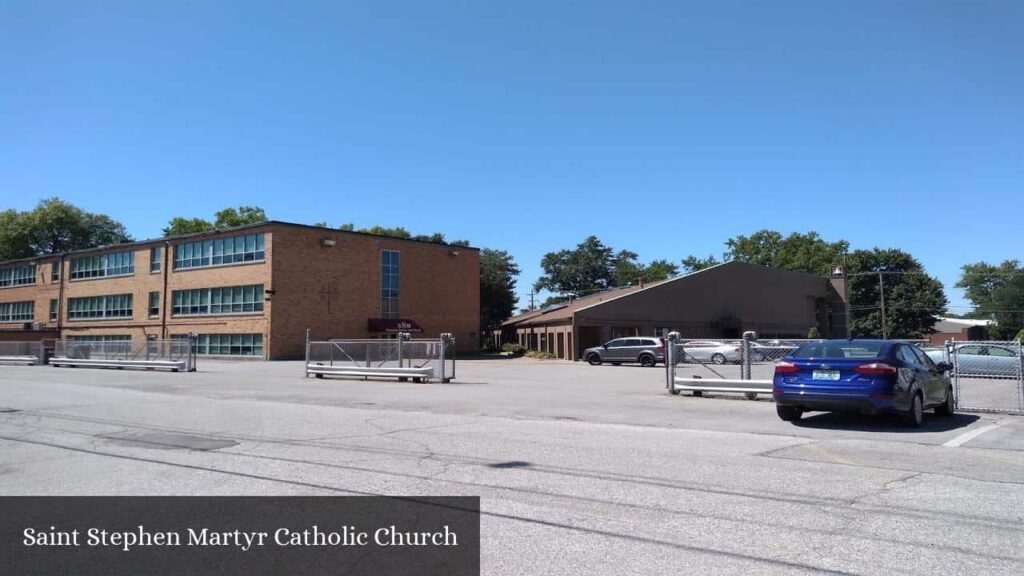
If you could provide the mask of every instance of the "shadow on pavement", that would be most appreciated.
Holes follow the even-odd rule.
[[[973,414],[956,413],[951,417],[939,417],[929,413],[925,414],[924,422],[920,428],[911,427],[904,424],[898,415],[889,414],[869,415],[863,415],[847,413],[827,412],[807,415],[793,424],[799,427],[841,430],[862,431],[916,433],[929,432],[943,432],[966,427],[979,420],[980,416]]]

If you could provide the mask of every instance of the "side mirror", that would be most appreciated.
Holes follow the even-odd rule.
[[[602,348],[607,349],[608,347],[608,345],[603,343]]]
[[[949,372],[953,370],[953,364],[946,362],[937,362],[937,368],[942,372]]]

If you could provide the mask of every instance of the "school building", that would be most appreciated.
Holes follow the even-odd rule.
[[[277,221],[212,232],[143,241],[0,263],[0,340],[38,340],[40,336],[100,341],[166,339],[197,335],[199,354],[287,359],[302,358],[307,327],[317,339],[392,337],[399,332],[412,332],[414,337],[436,337],[444,331],[455,335],[457,350],[468,352],[479,350],[479,250],[475,248],[374,235]]]

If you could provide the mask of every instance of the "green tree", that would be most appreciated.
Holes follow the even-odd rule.
[[[656,260],[646,265],[638,261],[639,256],[634,252],[627,250],[620,250],[613,258],[613,286],[627,286],[641,281],[649,284],[667,279],[678,274],[678,266],[666,260]]]
[[[7,210],[0,213],[0,259],[26,258],[42,254],[51,254],[112,244],[132,240],[124,225],[106,215],[88,212],[58,198],[49,198],[39,202],[33,210],[22,212]]]
[[[268,220],[263,209],[259,207],[247,206],[240,206],[236,208],[229,207],[221,210],[215,213],[215,218],[214,225],[217,229],[232,228],[245,225],[262,223]]]
[[[940,281],[928,275],[921,264],[908,253],[897,249],[875,249],[869,250],[856,250],[848,256],[848,290],[851,312],[851,332],[854,337],[882,337],[881,293],[879,276],[876,272],[881,272],[881,285],[884,289],[886,334],[891,338],[920,338],[935,331],[934,326],[938,316],[943,313],[948,303]]]
[[[722,262],[712,255],[707,256],[706,258],[697,257],[692,255],[682,259],[682,267],[688,272],[693,272],[721,264]]]
[[[169,237],[186,235],[211,231],[216,229],[213,223],[200,218],[186,218],[178,216],[171,219],[168,224],[162,231],[165,237]]]
[[[849,243],[843,240],[832,242],[822,239],[817,232],[795,233],[784,236],[780,232],[764,229],[747,236],[740,235],[726,241],[726,251],[723,255],[723,260],[728,261],[732,260],[783,269],[805,272],[826,277],[835,265],[840,263],[849,247]],[[702,258],[691,256],[683,260],[683,266],[690,271],[699,270],[721,262],[714,257]]]
[[[595,236],[590,236],[571,250],[566,249],[545,254],[541,262],[543,274],[534,284],[535,291],[548,290],[565,295],[577,297],[612,286],[614,277],[613,250],[604,244]]]
[[[1024,329],[1024,269],[1018,260],[1008,260],[996,266],[983,262],[963,265],[961,277],[956,286],[964,290],[965,296],[974,306],[973,316],[995,320],[995,325],[988,328],[992,338],[1007,340],[1012,338]]]
[[[506,319],[512,315],[516,302],[515,289],[517,280],[520,270],[509,253],[505,251],[484,248],[480,252],[480,300],[481,310],[480,325],[482,331],[495,329]]]
[[[364,233],[382,236],[392,237],[405,239],[409,239],[413,236],[409,231],[402,227],[389,228],[378,225],[375,225],[371,227],[358,230],[359,232]]]

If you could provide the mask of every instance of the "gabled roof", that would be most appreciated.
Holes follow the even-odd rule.
[[[625,294],[635,292],[642,289],[638,286],[629,286],[608,289],[567,302],[562,305],[550,307],[543,310],[535,310],[511,318],[505,321],[501,326],[522,325],[538,325],[547,324],[571,318],[575,311],[606,300],[617,298]]]

